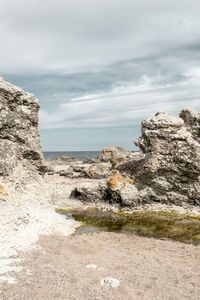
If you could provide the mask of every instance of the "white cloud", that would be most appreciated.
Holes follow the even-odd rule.
[[[189,84],[189,83],[193,85],[196,84],[194,85],[198,85],[200,82],[200,67],[194,67],[190,69],[185,72],[184,75],[187,79],[187,83]]]
[[[195,79],[200,77],[200,68],[188,70],[185,74],[185,77],[182,81],[178,82],[163,84],[159,82],[160,78],[150,78],[147,76],[143,76],[139,82],[116,87],[106,93],[101,93],[94,95],[86,95],[82,97],[73,98],[68,102],[60,105],[56,111],[49,113],[47,111],[41,110],[40,115],[40,124],[41,128],[78,128],[101,127],[117,126],[132,125],[153,114],[160,110],[167,110],[172,113],[176,114],[184,107],[190,106],[197,110],[200,109],[200,90],[199,81]]]
[[[107,126],[130,125],[137,122],[161,109],[166,109],[176,114],[184,106],[192,106],[199,109],[200,53],[199,39],[200,25],[199,13],[200,9],[200,1],[192,0],[107,0],[96,1],[92,0],[1,0],[0,19],[0,34],[1,38],[0,57],[0,71],[5,74],[22,74],[25,82],[26,75],[32,73],[43,76],[43,80],[47,82],[45,87],[38,81],[29,83],[30,89],[41,95],[40,127],[45,128],[86,127],[102,127]],[[56,81],[48,78],[48,74],[60,76]],[[95,77],[96,82],[90,79],[98,70],[100,75]],[[120,62],[133,61],[124,67]],[[80,73],[87,75],[80,77],[70,75]],[[90,87],[92,83],[95,87],[92,91]],[[64,80],[60,86],[58,82]]]

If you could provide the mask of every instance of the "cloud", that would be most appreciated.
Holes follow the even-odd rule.
[[[174,114],[179,112],[184,107],[191,106],[199,110],[200,106],[199,98],[200,92],[199,82],[200,76],[200,68],[197,68],[188,70],[184,75],[183,80],[175,82],[166,83],[162,83],[160,77],[151,78],[143,75],[137,83],[131,83],[124,85],[116,86],[110,91],[105,93],[91,94],[76,98],[73,98],[66,103],[59,105],[56,111],[49,113],[44,110],[40,110],[40,124],[41,128],[79,128],[100,127],[119,126],[132,125],[137,123],[148,116],[152,115],[161,110],[167,110]]]
[[[89,0],[19,0],[1,0],[0,19],[0,33],[1,37],[0,58],[0,64],[1,76],[37,96],[41,105],[40,118],[40,126],[43,132],[42,139],[48,138],[48,145],[52,140],[49,132],[55,131],[57,145],[63,145],[63,132],[69,128],[71,132],[77,132],[76,140],[79,141],[82,134],[79,130],[84,130],[84,140],[89,146],[91,133],[94,140],[93,149],[97,146],[93,129],[101,132],[102,146],[105,139],[110,140],[110,135],[114,135],[108,128],[114,129],[116,140],[123,141],[123,133],[120,137],[116,133],[126,125],[131,138],[131,127],[138,128],[135,124],[139,124],[141,120],[152,115],[161,109],[176,114],[184,107],[189,106],[199,110],[200,80],[200,20],[199,16],[200,2],[195,0],[103,0],[99,1]],[[63,147],[69,142],[72,150],[75,143],[71,134]]]
[[[157,54],[167,49],[187,46],[198,41],[199,35],[200,21],[199,17],[200,3],[195,0],[178,0],[174,1],[170,0],[122,0],[103,0],[99,1],[87,0],[57,0],[22,0],[18,1],[12,0],[1,0],[0,25],[1,44],[0,55],[1,59],[0,64],[1,72],[10,74],[29,73],[44,74],[60,72],[65,73],[77,72],[90,69],[96,69],[114,62]]]

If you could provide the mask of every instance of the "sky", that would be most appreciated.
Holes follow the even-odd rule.
[[[177,116],[184,107],[192,107],[200,112],[200,0],[105,0],[0,0],[0,76],[27,91],[35,94],[40,104],[39,123],[42,147],[43,151],[58,151],[99,150],[103,147],[110,145],[120,146],[132,150],[136,149],[133,142],[140,134],[141,121],[148,117],[152,117],[157,111],[166,110]]]

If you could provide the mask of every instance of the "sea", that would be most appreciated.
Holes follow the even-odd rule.
[[[102,153],[102,151],[63,151],[65,152],[57,151],[59,152],[55,151],[51,152],[49,150],[48,152],[44,151],[43,153],[45,158],[55,158],[61,156],[66,156],[78,159],[95,159],[99,156],[98,155]]]

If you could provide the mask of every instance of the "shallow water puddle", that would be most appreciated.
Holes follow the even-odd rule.
[[[82,223],[82,225],[77,229],[76,234],[105,231],[108,232],[117,232],[129,234],[137,234],[143,236],[152,237],[162,239],[171,239],[186,243],[200,244],[200,217],[193,217],[186,215],[180,215],[176,213],[154,212],[146,211],[148,212],[124,213],[120,212],[116,213],[112,212],[107,212],[95,209],[88,209],[84,210],[57,210],[57,212]]]

